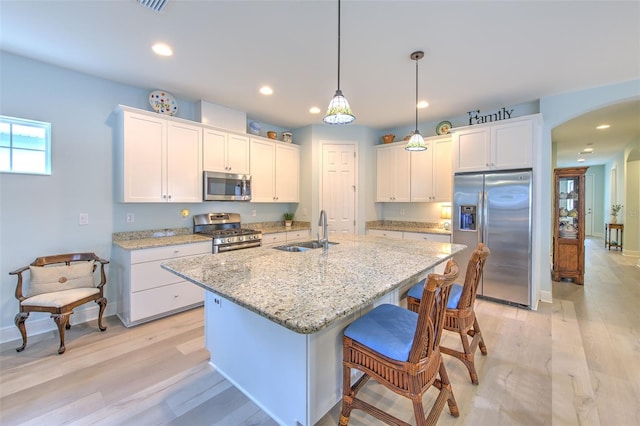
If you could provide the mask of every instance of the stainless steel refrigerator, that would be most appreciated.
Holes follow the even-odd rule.
[[[464,277],[470,254],[479,242],[484,242],[492,252],[484,265],[483,276],[477,294],[481,297],[527,307],[531,307],[531,214],[532,174],[531,170],[518,170],[516,171],[457,174],[454,177],[453,218],[452,240],[455,243],[468,245],[467,249],[454,256],[460,267],[460,277]]]

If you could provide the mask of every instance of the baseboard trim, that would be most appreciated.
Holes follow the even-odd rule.
[[[28,339],[45,333],[49,333],[53,331],[57,332],[57,328],[54,322],[51,318],[49,314],[43,313],[31,313],[26,322],[27,334]],[[99,312],[99,306],[95,305],[84,309],[75,311],[70,317],[70,323],[73,325],[87,322],[97,320]],[[13,341],[21,342],[22,338],[19,331],[15,326],[0,328],[0,344]],[[116,304],[108,303],[103,317],[111,316],[116,314],[118,310]]]

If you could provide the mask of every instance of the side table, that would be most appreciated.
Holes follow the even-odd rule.
[[[605,248],[611,250],[612,247],[616,249],[619,248],[622,252],[623,246],[623,235],[624,225],[622,224],[605,223]],[[611,231],[615,229],[615,240],[611,240]]]

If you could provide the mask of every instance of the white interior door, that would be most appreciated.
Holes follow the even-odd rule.
[[[328,228],[329,234],[356,234],[356,164],[355,160],[356,150],[355,144],[340,144],[322,143],[322,181],[321,208],[325,210],[328,220]]]
[[[584,227],[585,236],[593,236],[593,209],[594,179],[593,175],[586,174],[585,179],[585,229]]]

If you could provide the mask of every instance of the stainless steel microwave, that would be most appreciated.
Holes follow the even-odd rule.
[[[251,175],[204,171],[204,177],[203,188],[205,201],[247,201],[251,200]]]

